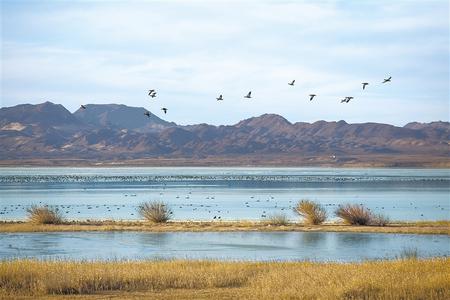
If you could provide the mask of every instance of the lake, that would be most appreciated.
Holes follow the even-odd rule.
[[[426,235],[404,234],[312,232],[172,232],[162,233],[140,232],[66,232],[62,233],[0,233],[0,259],[27,258],[49,259],[92,260],[153,259],[211,259],[265,261],[313,260],[318,261],[339,261],[343,262],[373,259],[393,259],[401,256],[408,251],[416,252],[420,258],[450,256],[450,237],[446,235]]]
[[[333,212],[340,203],[356,203],[365,205],[376,213],[384,213],[393,220],[413,221],[450,219],[450,169],[377,169],[307,168],[200,168],[178,167],[163,168],[141,167],[91,168],[53,167],[47,168],[20,168],[0,168],[0,220],[24,220],[26,216],[26,209],[33,204],[54,206],[61,210],[64,216],[69,219],[100,219],[133,220],[140,218],[135,211],[137,206],[141,201],[161,200],[166,202],[173,208],[175,220],[211,220],[215,219],[230,220],[242,219],[259,220],[273,213],[284,213],[294,220],[298,218],[291,209],[299,199],[310,199],[323,204],[333,220]]]

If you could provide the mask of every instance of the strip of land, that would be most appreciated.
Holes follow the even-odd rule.
[[[276,225],[261,221],[218,221],[214,222],[186,221],[173,221],[165,223],[157,224],[141,221],[115,221],[107,220],[105,221],[79,221],[67,222],[60,224],[35,224],[28,222],[0,222],[0,232],[10,233],[17,232],[64,232],[97,231],[135,231],[158,232],[223,232],[246,231],[261,231],[272,232],[276,231],[295,232],[356,232],[379,233],[399,233],[422,234],[439,234],[450,235],[450,221],[411,222],[391,223],[385,226],[356,226],[334,223],[319,225],[307,225],[299,223],[290,223],[286,225]]]
[[[392,261],[376,261],[357,263],[272,262],[235,262],[175,260],[171,261],[120,261],[110,262],[17,260],[7,261],[0,261],[0,298],[29,299],[180,299],[450,299],[450,257],[423,260],[413,259],[400,259]]]
[[[345,155],[341,156],[337,159],[333,158],[328,155],[317,156],[283,155],[267,155],[261,154],[256,156],[248,155],[213,156],[204,158],[180,158],[162,157],[148,158],[126,159],[116,160],[118,159],[96,158],[89,159],[77,158],[40,158],[0,159],[0,166],[9,167],[18,167],[33,166],[50,167],[54,166],[63,167],[116,167],[120,166],[141,167],[325,167],[348,168],[367,168],[371,167],[382,168],[404,168],[408,167],[423,168],[450,168],[450,159],[448,156],[426,155],[408,155],[404,154],[394,155],[373,154],[367,155]]]

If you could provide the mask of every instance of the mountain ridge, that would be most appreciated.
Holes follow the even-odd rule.
[[[273,161],[287,156],[299,161],[306,157],[325,157],[374,156],[381,155],[394,159],[402,156],[417,155],[428,158],[441,157],[446,161],[449,156],[450,134],[450,123],[441,121],[427,123],[411,122],[402,127],[387,124],[370,122],[349,124],[343,120],[330,122],[321,120],[312,123],[302,122],[292,123],[280,115],[268,114],[245,119],[233,125],[213,125],[205,124],[181,125],[163,120],[152,114],[148,119],[144,114],[146,108],[132,107],[120,104],[89,104],[84,108],[71,113],[60,104],[46,102],[37,105],[25,104],[0,109],[0,160],[33,159],[63,159],[119,160],[151,158],[170,159],[189,159],[223,157],[246,157],[251,160],[259,160],[264,156],[270,156]]]

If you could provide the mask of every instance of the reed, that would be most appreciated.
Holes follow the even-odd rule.
[[[277,213],[270,215],[263,221],[268,225],[281,226],[285,226],[289,225],[289,221],[287,216],[285,215],[287,214],[280,213]]]
[[[27,209],[28,221],[33,224],[62,224],[64,221],[63,217],[61,213],[57,208],[55,209],[46,206],[42,206],[32,205],[31,207]]]
[[[357,263],[272,262],[232,262],[210,261],[137,261],[93,262],[20,260],[0,261],[0,298],[17,298],[24,296],[35,298],[48,295],[90,295],[105,299],[110,296],[118,299],[122,297],[138,298],[225,299],[249,298],[254,299],[450,299],[450,257],[426,260],[412,259],[403,259],[391,261],[377,261]]]
[[[327,218],[327,212],[323,206],[313,201],[307,200],[300,200],[294,209],[294,211],[304,219],[304,223],[312,225],[318,225],[323,223]]]
[[[372,218],[370,222],[370,225],[377,226],[387,226],[390,222],[390,218],[383,214],[374,214],[373,213]]]
[[[418,259],[419,255],[418,249],[414,247],[405,247],[407,248],[403,248],[399,256],[397,257],[400,259]]]
[[[137,209],[139,214],[145,219],[153,223],[165,223],[171,219],[173,213],[170,207],[165,203],[161,201],[152,201],[150,202],[144,202],[140,204]]]

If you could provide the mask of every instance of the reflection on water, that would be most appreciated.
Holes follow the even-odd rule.
[[[300,244],[305,247],[316,247],[321,245],[322,244],[326,244],[326,239],[328,235],[321,234],[320,232],[310,232],[312,233],[301,235],[300,238]]]
[[[361,246],[364,246],[369,243],[373,242],[374,238],[368,235],[361,234],[357,234],[355,235],[337,235],[336,238],[336,243],[338,246],[340,245],[344,246],[357,244]],[[383,236],[384,240],[385,239],[389,237]]]
[[[250,260],[306,260],[329,261],[358,261],[368,259],[394,258],[400,256],[405,249],[416,249],[420,257],[450,256],[450,237],[445,235],[383,234],[361,233],[305,232],[173,232],[160,233],[140,232],[75,232],[73,233],[30,233],[0,234],[0,259],[5,259],[31,257],[42,259],[58,258],[63,259],[141,259],[172,258]]]

